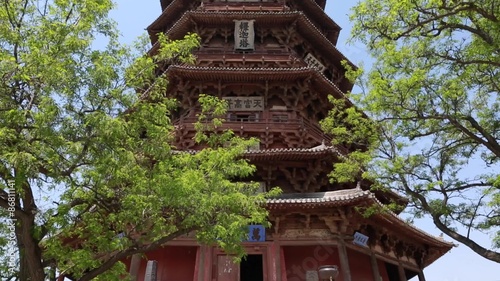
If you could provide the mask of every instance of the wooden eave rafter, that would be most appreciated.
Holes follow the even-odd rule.
[[[314,0],[315,3],[324,10],[326,6],[326,1],[328,0]]]
[[[164,32],[166,28],[173,25],[183,14],[188,8],[187,4],[191,1],[177,0],[161,0],[162,8],[162,12],[159,17],[150,24],[146,29],[148,33],[153,44],[156,42],[158,33]]]
[[[176,1],[174,0],[160,0],[162,11],[166,9],[168,5],[170,5],[172,1]]]
[[[315,25],[319,26],[323,29],[329,32],[333,32],[336,34],[330,35],[325,35],[335,46],[337,43],[338,37],[342,28],[331,18],[324,12],[325,5],[326,1],[323,1],[323,5],[321,6],[313,0],[295,0],[296,3],[301,6],[302,9],[308,17],[309,19],[314,20]]]
[[[373,191],[379,200],[383,200],[387,202],[387,203],[391,203],[393,202],[397,204],[402,207],[400,211],[396,212],[396,214],[398,214],[402,212],[407,206],[409,202],[409,200],[405,197],[392,190],[388,189],[383,189],[385,190],[377,190]]]
[[[374,182],[365,179],[360,182],[360,187],[364,190],[371,190],[377,197],[382,203],[395,203],[402,207],[400,211],[396,212],[396,214],[400,214],[407,206],[410,200],[397,192],[388,188],[382,189],[378,189],[372,188],[374,184]]]

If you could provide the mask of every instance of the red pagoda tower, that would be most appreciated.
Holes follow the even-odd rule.
[[[341,99],[353,86],[345,77],[345,70],[340,61],[348,60],[336,47],[340,27],[324,13],[326,0],[161,0],[162,13],[148,28],[154,51],[157,47],[157,33],[164,33],[172,39],[180,39],[190,32],[196,32],[201,38],[201,46],[195,53],[197,60],[194,65],[173,64],[168,67],[169,85],[166,95],[179,99],[180,109],[175,121],[178,129],[176,143],[178,150],[199,150],[193,139],[196,115],[200,110],[197,101],[200,94],[210,94],[229,101],[229,109],[224,128],[229,128],[241,136],[259,138],[260,145],[249,150],[245,156],[258,168],[252,180],[260,182],[263,190],[278,185],[283,191],[283,195],[267,202],[272,227],[267,229],[257,226],[250,226],[249,242],[243,242],[249,255],[239,264],[233,264],[232,258],[214,247],[198,245],[193,238],[186,237],[169,243],[160,249],[132,259],[129,268],[134,280],[183,281],[309,281],[327,280],[348,281],[405,281],[417,276],[420,281],[425,280],[422,270],[450,249],[452,244],[431,236],[401,220],[395,213],[383,212],[365,219],[356,208],[387,204],[393,200],[405,201],[391,192],[371,192],[368,184],[330,184],[327,174],[332,170],[332,164],[349,151],[350,147],[330,146],[331,138],[320,129],[319,121],[325,117],[331,107],[327,98],[329,94]]]

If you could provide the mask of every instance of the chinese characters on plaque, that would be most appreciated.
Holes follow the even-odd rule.
[[[228,105],[228,111],[263,111],[264,107],[264,98],[262,97],[244,97],[234,96],[232,97],[223,97],[223,99],[227,101]]]
[[[353,243],[358,245],[361,246],[367,247],[367,244],[369,237],[358,232],[355,232],[354,237]]]
[[[249,227],[247,239],[246,241],[251,242],[265,242],[266,236],[266,234],[265,229],[263,225],[249,225]]]
[[[312,54],[308,53],[304,59],[305,61],[310,67],[315,68],[319,71],[321,72],[325,70],[327,68],[322,64],[320,63],[318,59],[315,58]]]
[[[254,36],[255,38],[254,29],[254,20],[235,20],[235,35],[234,33],[235,39],[235,50],[254,50]]]

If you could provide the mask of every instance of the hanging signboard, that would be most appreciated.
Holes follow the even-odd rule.
[[[265,242],[266,235],[265,234],[265,229],[263,225],[249,225],[248,228],[249,229],[247,242]]]
[[[355,232],[354,237],[353,243],[358,245],[361,246],[367,247],[367,244],[369,237],[365,235],[358,232]]]
[[[310,67],[315,68],[319,71],[322,72],[327,68],[322,64],[321,65],[320,61],[316,58],[310,53],[308,53],[304,59],[305,61]]]
[[[228,97],[223,97],[223,99],[227,101],[228,105],[228,111],[263,111],[264,109],[264,98],[262,97],[258,97],[254,96],[250,97],[232,96]]]
[[[254,36],[255,38],[254,29],[254,20],[235,20],[235,33],[234,35],[235,39],[235,43],[234,50],[254,50]]]

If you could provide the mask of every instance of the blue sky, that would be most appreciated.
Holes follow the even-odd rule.
[[[480,257],[465,246],[460,245],[430,266],[424,271],[427,281],[500,281],[500,265]],[[122,36],[122,42],[127,43],[133,42],[135,38],[144,33],[147,26],[161,14],[160,0],[116,0],[118,8],[110,14],[118,23]],[[345,44],[349,36],[351,24],[348,17],[349,9],[357,2],[348,0],[329,0],[326,9],[327,14],[338,24],[343,28],[337,46],[343,53],[348,58],[356,64],[370,65],[370,59],[362,45],[359,44],[349,45]],[[421,220],[416,222],[416,226],[424,230],[433,235],[438,236],[440,233],[429,220]],[[482,242],[483,245],[489,245],[489,236],[478,234],[474,234],[475,239]],[[451,239],[445,236],[445,239],[451,241]]]

